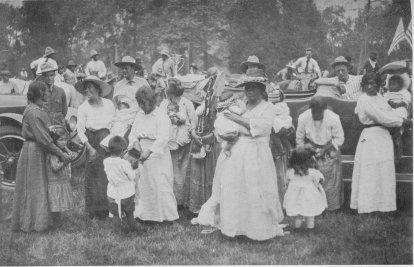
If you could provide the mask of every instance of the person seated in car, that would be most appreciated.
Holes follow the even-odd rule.
[[[322,78],[315,80],[315,85],[323,85],[321,84],[330,85],[335,85],[339,92],[338,94],[341,98],[349,100],[357,100],[362,93],[362,89],[361,84],[362,76],[355,76],[349,74],[349,61],[345,59],[346,58],[342,56],[338,56],[332,64],[332,67],[335,71],[336,76],[331,78]]]

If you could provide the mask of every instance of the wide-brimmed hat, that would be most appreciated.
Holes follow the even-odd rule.
[[[164,50],[161,50],[160,54],[163,55],[165,55],[169,57],[170,55],[168,50],[166,49],[162,49]]]
[[[267,86],[267,78],[265,74],[263,69],[250,69],[248,70],[247,71],[246,76],[242,78],[240,82],[234,87],[242,87],[249,83],[258,83]]]
[[[340,56],[338,57],[337,57],[331,65],[332,67],[333,68],[338,65],[344,65],[348,66],[350,65],[348,61],[344,56]]]
[[[116,62],[115,65],[116,66],[120,68],[123,66],[128,65],[129,65],[135,68],[137,67],[136,61],[133,57],[129,56],[124,56],[120,62]]]
[[[242,72],[242,73],[246,73],[248,67],[248,63],[257,65],[259,69],[265,69],[265,67],[264,65],[260,63],[259,58],[256,56],[249,56],[247,60],[241,63],[240,67]]]
[[[92,57],[100,54],[95,50],[91,50],[90,55],[90,57]]]
[[[11,76],[11,74],[9,70],[4,70],[0,71],[0,76]]]
[[[56,53],[56,52],[53,48],[49,47],[46,47],[45,50],[44,57],[46,57]]]
[[[45,62],[40,65],[40,74],[41,74],[53,71],[57,71],[58,68],[51,62]]]
[[[77,65],[73,60],[69,60],[69,61],[66,66],[68,67],[73,66],[77,66]]]
[[[91,82],[95,84],[101,88],[102,94],[101,96],[103,97],[109,94],[112,90],[111,86],[107,83],[101,80],[97,77],[93,75],[89,75],[84,79],[80,81],[78,81],[75,85],[75,89],[81,93],[83,94],[85,90],[85,83],[87,82]]]
[[[106,83],[110,83],[111,82],[118,77],[114,74],[115,73],[109,72],[107,75],[107,77],[105,81]]]

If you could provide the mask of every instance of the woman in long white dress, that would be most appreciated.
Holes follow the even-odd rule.
[[[252,70],[237,87],[245,87],[247,102],[247,111],[241,116],[229,112],[224,116],[240,125],[240,136],[237,142],[233,145],[231,156],[226,156],[222,151],[218,159],[213,184],[212,195],[208,201],[203,205],[197,218],[193,219],[192,223],[217,227],[226,236],[232,237],[243,235],[255,240],[266,240],[283,234],[283,230],[279,223],[283,218],[283,213],[279,199],[275,167],[269,145],[269,139],[274,119],[276,114],[274,105],[264,100],[264,93],[266,86],[266,79],[262,70]]]
[[[407,121],[396,114],[383,97],[378,93],[380,82],[379,78],[374,74],[365,74],[362,80],[362,85],[364,89],[364,93],[358,100],[355,112],[358,114],[359,119],[364,126],[357,147],[352,178],[351,209],[357,209],[359,213],[368,213],[376,211],[387,212],[396,210],[396,182],[393,144],[391,136],[385,127],[400,127]]]
[[[138,200],[134,214],[134,216],[142,220],[159,222],[166,221],[172,221],[178,219],[177,204],[173,192],[173,167],[170,152],[168,149],[169,133],[171,124],[169,117],[160,108],[155,105],[157,96],[155,92],[148,86],[143,86],[136,92],[136,97],[138,104],[141,109],[138,113],[132,126],[129,138],[129,149],[133,146],[134,142],[138,141],[143,151],[140,158],[143,164],[138,183]]]

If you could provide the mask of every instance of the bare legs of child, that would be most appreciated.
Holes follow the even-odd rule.
[[[296,216],[295,221],[295,228],[301,228],[303,221],[306,221],[306,228],[309,229],[314,229],[315,225],[314,218],[313,216],[308,217],[302,216]]]

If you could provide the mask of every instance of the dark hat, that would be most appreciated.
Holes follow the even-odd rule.
[[[190,63],[190,67],[192,67],[196,69],[198,69],[197,64],[196,63],[192,63],[191,65]]]

